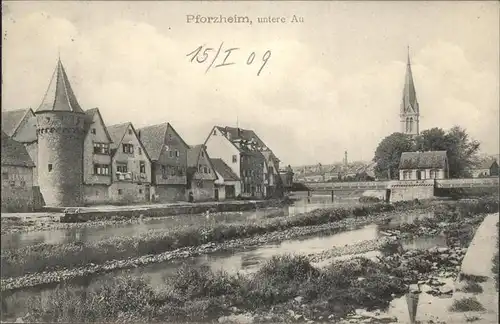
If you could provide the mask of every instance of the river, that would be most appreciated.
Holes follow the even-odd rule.
[[[97,278],[104,279],[108,277],[126,273],[135,276],[142,276],[149,280],[153,287],[158,288],[162,286],[166,276],[172,276],[184,262],[194,266],[207,265],[213,270],[223,270],[231,274],[240,273],[250,273],[255,271],[267,260],[276,255],[293,253],[302,255],[317,254],[335,247],[343,247],[379,238],[384,235],[384,231],[403,222],[410,223],[419,218],[432,216],[427,214],[415,214],[411,215],[399,216],[383,224],[372,224],[331,235],[290,240],[275,244],[268,244],[242,250],[221,252],[186,259],[153,264],[143,267],[127,270],[123,270],[75,281],[75,284],[85,287],[92,286]],[[34,233],[15,233],[6,237],[2,235],[2,248],[15,248],[32,244],[43,243],[57,243],[96,240],[115,235],[136,235],[151,229],[156,229],[174,225],[208,221],[204,215],[184,215],[152,220],[143,224],[135,224],[117,225],[100,229],[80,227],[68,229],[61,229]],[[14,292],[3,305],[5,315],[14,318],[22,316],[26,313],[27,301],[31,296],[45,296],[58,285],[52,285],[29,288]],[[314,196],[296,201],[293,205],[281,209],[282,215],[292,215],[330,206],[346,206],[359,204],[357,200],[350,198],[331,202],[331,197],[319,196]],[[271,213],[276,214],[277,209],[263,209],[255,211],[214,215],[215,220],[229,222],[253,218],[265,217]],[[411,240],[403,242],[405,248],[418,249],[426,249],[432,246],[446,246],[446,241],[441,237],[430,237]],[[378,251],[363,252],[366,257],[377,255]],[[322,266],[327,264],[334,259],[330,259],[315,265]]]
[[[60,244],[76,242],[89,242],[102,240],[114,236],[131,236],[140,235],[151,230],[160,230],[169,227],[185,226],[215,223],[229,223],[253,219],[255,220],[271,216],[290,216],[311,211],[315,209],[336,206],[346,206],[359,205],[358,197],[337,198],[333,203],[330,196],[320,196],[304,197],[300,195],[293,205],[280,208],[266,208],[250,211],[218,213],[211,214],[208,218],[204,215],[179,215],[148,219],[144,219],[139,222],[111,224],[98,227],[90,227],[76,223],[74,227],[36,231],[8,233],[1,235],[1,242],[2,250],[17,249],[23,247],[44,243],[49,244]]]

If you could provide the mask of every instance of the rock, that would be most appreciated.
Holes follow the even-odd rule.
[[[291,317],[295,316],[295,312],[292,310],[288,310],[287,312]]]
[[[301,303],[302,302],[304,298],[302,296],[298,296],[294,298],[295,301],[299,303]]]
[[[445,253],[449,251],[449,248],[445,247],[439,247],[438,249],[437,247],[437,252],[443,254],[441,253]]]
[[[303,316],[304,315],[298,314],[297,314],[293,316],[295,320],[300,320]]]
[[[442,294],[452,294],[453,292],[453,287],[452,287],[448,285],[445,285],[439,288],[439,292]]]

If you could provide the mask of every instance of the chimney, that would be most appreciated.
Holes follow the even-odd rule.
[[[241,130],[238,126],[237,131],[238,138],[239,137],[241,137]]]
[[[348,154],[346,150],[345,153],[344,163],[346,167],[348,165],[348,161],[347,154]]]

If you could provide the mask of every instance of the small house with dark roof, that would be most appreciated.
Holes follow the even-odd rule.
[[[107,129],[112,141],[110,146],[111,160],[111,173],[112,183],[109,189],[110,199],[115,202],[140,202],[149,201],[151,196],[151,161],[147,151],[144,147],[132,123],[126,122],[127,123],[109,126]]]
[[[234,173],[231,167],[229,167],[221,158],[209,159],[215,170],[217,177],[214,183],[218,193],[218,200],[225,200],[234,199],[241,194],[241,183],[240,179],[237,174]]]
[[[28,153],[24,145],[12,139],[2,130],[1,139],[2,143],[1,152],[1,180],[2,184],[1,197],[1,212],[31,211],[33,208],[33,170],[35,166]]]
[[[188,195],[193,197],[194,201],[213,200],[218,200],[219,196],[218,189],[215,188],[214,182],[217,178],[216,172],[203,144],[193,146],[188,150],[187,157],[187,169]]]
[[[470,172],[472,176],[472,177],[476,178],[485,177],[489,177],[498,176],[499,174],[499,165],[496,159],[488,158],[480,162],[476,167],[471,169]]]
[[[449,177],[449,165],[446,151],[429,151],[425,152],[404,152],[402,153],[399,165],[399,180],[413,180],[436,179],[445,179]]]
[[[152,162],[152,196],[156,202],[167,202],[182,201],[187,199],[186,191],[187,187],[187,153],[190,148],[169,122],[140,128],[138,132],[139,137],[150,157]]]
[[[277,191],[277,187],[281,182],[279,175],[279,160],[274,154],[255,133],[253,130],[248,130],[239,128],[215,126],[211,131],[204,144],[206,145],[208,154],[213,158],[220,158],[238,175],[242,182],[242,196],[261,198],[273,194]]]
[[[88,204],[105,203],[110,199],[109,194],[109,187],[112,181],[111,162],[111,156],[110,147],[112,140],[100,112],[98,108],[93,108],[85,111],[88,119],[86,125],[87,127],[84,141],[83,164],[84,202]]]

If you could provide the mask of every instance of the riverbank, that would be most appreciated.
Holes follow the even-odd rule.
[[[248,229],[246,233],[233,230],[227,233],[239,233],[235,239],[219,236],[219,242],[213,242],[213,232],[224,228],[202,228],[194,232],[199,234],[199,239],[203,239],[209,242],[192,246],[181,247],[171,251],[153,254],[148,254],[119,259],[120,255],[114,252],[110,255],[106,254],[98,255],[94,250],[94,254],[86,254],[84,250],[77,254],[70,253],[62,255],[65,245],[55,247],[62,250],[55,250],[47,247],[37,254],[31,247],[15,250],[10,253],[3,251],[6,261],[8,256],[17,255],[20,262],[5,263],[6,267],[2,269],[2,291],[55,283],[73,280],[80,277],[98,274],[118,270],[138,267],[150,264],[188,258],[211,253],[226,251],[236,251],[254,246],[280,242],[293,239],[322,235],[327,235],[361,227],[377,221],[384,221],[395,217],[396,212],[386,212],[352,218],[347,217],[334,222],[329,222],[317,225],[292,226],[293,223],[284,223],[279,218],[268,220],[268,224],[276,224],[276,227],[266,227],[265,223],[253,226],[262,226],[262,234],[254,235]],[[20,272],[30,270],[33,272],[18,276],[6,277],[8,273]],[[329,210],[307,213],[308,217],[319,217]],[[253,225],[249,224],[235,224],[227,225],[228,228]],[[135,253],[125,248],[121,248],[122,253]],[[50,269],[39,271],[33,271],[35,268]],[[166,248],[161,241],[157,241],[158,245]],[[297,221],[302,219],[305,215],[298,215]],[[37,261],[29,262],[28,256]],[[162,237],[169,234],[161,232]],[[42,254],[45,258],[37,257]],[[105,249],[101,251],[110,251]],[[110,259],[106,259],[109,255]]]
[[[422,251],[402,251],[397,242],[408,232],[418,235],[424,234],[404,224],[393,227],[386,237],[375,242],[383,255],[372,260],[357,258],[346,261],[338,261],[324,268],[316,268],[311,265],[313,256],[292,257],[288,256],[275,257],[255,273],[245,276],[210,271],[206,268],[195,268],[187,265],[178,270],[177,275],[164,279],[165,283],[156,289],[142,279],[119,275],[110,282],[97,280],[88,288],[65,285],[44,294],[44,303],[37,297],[29,300],[30,315],[24,321],[80,321],[84,319],[94,321],[153,321],[157,320],[174,322],[185,321],[225,321],[237,318],[246,318],[250,322],[330,321],[335,323],[342,317],[356,321],[367,314],[360,312],[361,308],[384,310],[390,301],[406,292],[412,283],[420,283],[425,291],[436,294],[450,294],[450,289],[439,278],[456,276],[457,268],[470,241],[462,234],[470,223],[474,227],[485,211],[498,210],[498,201],[482,201],[475,203],[460,203],[434,207],[434,221],[426,220],[429,228],[443,228],[449,247],[429,249]],[[337,226],[350,225],[353,220],[376,219],[374,215],[355,218],[351,216],[340,221]],[[327,224],[298,227],[303,234],[314,227],[320,233],[331,225]],[[247,238],[252,240],[285,232],[285,230]],[[377,322],[395,320],[379,314]],[[288,236],[298,229],[290,227]],[[366,248],[367,244],[359,244],[360,249]],[[246,246],[251,241],[239,241]],[[346,250],[347,254],[357,252],[352,250]],[[324,254],[327,259],[333,255]],[[459,224],[454,229],[452,223]]]

